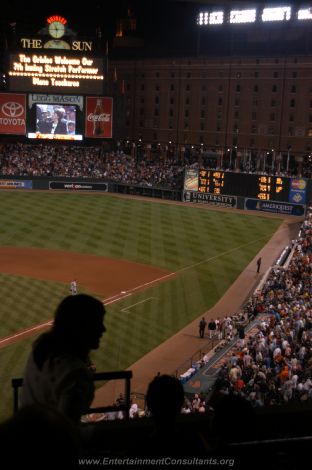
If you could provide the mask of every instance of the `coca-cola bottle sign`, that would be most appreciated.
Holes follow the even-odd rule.
[[[112,123],[113,115],[112,98],[106,97],[88,97],[87,102],[85,119],[86,127],[86,137],[111,138],[112,136]]]
[[[110,116],[112,115],[105,113],[103,113],[99,115],[93,114],[95,113],[91,113],[87,116],[87,120],[90,121],[94,122],[97,121],[109,122],[110,120]]]

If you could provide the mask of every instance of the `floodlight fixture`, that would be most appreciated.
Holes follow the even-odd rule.
[[[223,24],[224,20],[224,12],[222,11],[214,11],[210,12],[204,11],[205,12],[200,12],[197,19],[197,24],[202,25],[212,25]]]
[[[303,9],[299,9],[297,13],[298,20],[307,20],[312,19],[312,8],[305,8]]]
[[[291,7],[289,6],[279,6],[281,7],[276,7],[264,8],[262,14],[262,21],[265,22],[283,21],[287,21],[290,20],[291,16]]]
[[[256,9],[245,9],[243,10],[234,10],[230,11],[230,13],[229,22],[233,24],[252,23],[256,22]]]

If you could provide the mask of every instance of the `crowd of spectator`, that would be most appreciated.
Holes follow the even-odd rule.
[[[122,150],[106,152],[100,147],[72,146],[63,145],[31,144],[18,143],[5,145],[0,152],[0,174],[5,176],[40,177],[64,177],[104,179],[106,181],[143,186],[176,189],[182,189],[184,168],[174,160],[172,161],[160,159],[153,156],[149,159],[136,159],[126,154]]]
[[[261,290],[254,293],[245,310],[246,315],[257,322],[257,330],[242,341],[236,341],[231,358],[224,362],[220,370],[216,385],[216,389],[225,395],[233,393],[247,399],[255,406],[279,405],[290,402],[303,402],[312,399],[312,304],[311,300],[312,286],[312,211],[310,207],[306,220],[303,222],[298,239],[294,241],[293,254],[288,267],[273,267]]]
[[[235,159],[230,159],[227,154],[223,159],[211,157],[212,153],[186,152],[182,159],[151,152],[147,155],[130,155],[119,148],[115,151],[105,151],[103,147],[97,146],[65,145],[60,144],[54,145],[50,143],[19,143],[4,144],[0,150],[0,174],[7,177],[11,176],[34,177],[64,177],[104,179],[113,182],[150,187],[159,187],[169,189],[182,189],[183,183],[184,168],[188,166],[196,168],[216,169],[226,171],[237,171],[260,174],[273,174],[283,176],[298,176],[296,168],[291,167],[288,172],[284,167],[272,167],[272,163],[263,166],[261,157],[241,158],[239,164],[235,164]],[[302,176],[308,176],[312,172],[306,175],[304,166]]]
[[[195,149],[187,149],[183,155],[184,165],[230,172],[237,171],[247,173],[296,177],[304,177],[311,178],[312,170],[312,156],[304,157],[302,164],[298,164],[294,156],[280,155],[278,157],[271,152],[261,151],[249,151],[237,152],[237,150],[229,149],[225,152],[219,151],[207,151]]]

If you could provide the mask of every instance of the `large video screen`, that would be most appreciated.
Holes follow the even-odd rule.
[[[28,138],[47,139],[70,140],[82,140],[83,136],[77,129],[76,106],[69,105],[43,104],[35,104],[35,123],[33,123],[33,129],[28,134]]]

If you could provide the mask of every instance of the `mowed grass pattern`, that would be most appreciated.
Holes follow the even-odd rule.
[[[107,330],[101,348],[93,356],[99,370],[124,369],[213,306],[276,230],[281,223],[280,219],[240,214],[234,212],[220,212],[191,207],[186,205],[164,204],[158,201],[126,199],[108,195],[69,193],[37,192],[4,192],[0,193],[0,209],[1,213],[0,246],[25,246],[87,253],[157,266],[178,273],[176,277],[134,294],[107,307]],[[0,273],[0,337],[51,319],[56,305],[68,292],[68,286],[62,283],[50,282]],[[22,374],[32,340],[26,339],[0,350],[0,378],[2,386],[0,417],[11,413],[12,392],[10,386],[11,378]]]

